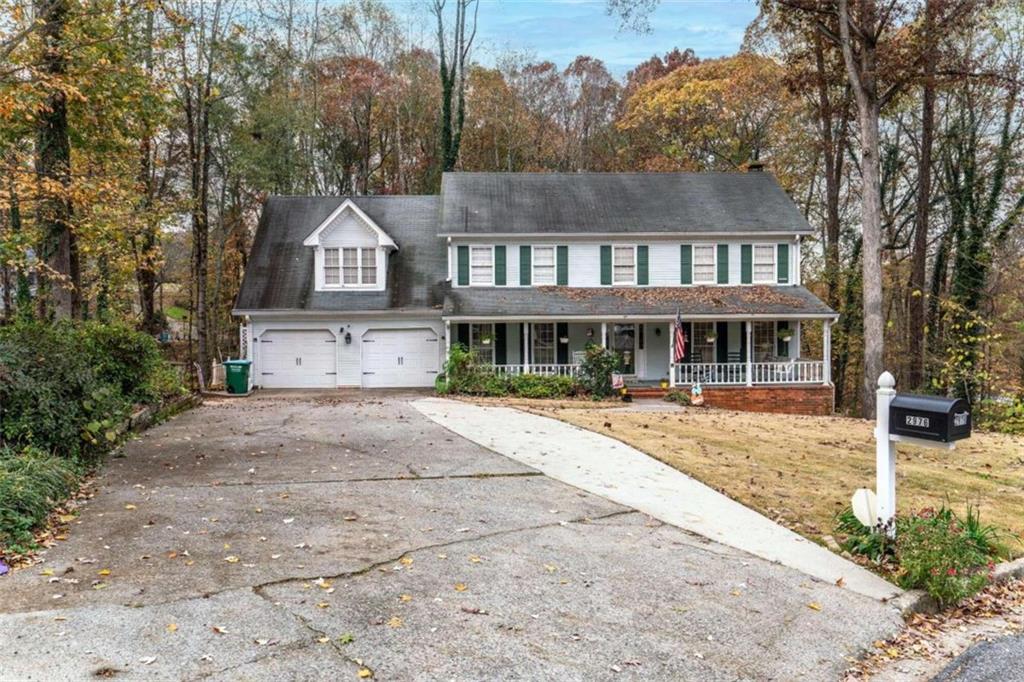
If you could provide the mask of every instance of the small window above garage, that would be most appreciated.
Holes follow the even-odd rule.
[[[357,289],[379,291],[385,288],[388,253],[398,249],[397,245],[389,235],[350,200],[346,199],[303,242],[305,246],[314,248],[315,258],[315,290],[322,291]]]

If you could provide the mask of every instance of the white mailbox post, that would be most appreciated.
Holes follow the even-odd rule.
[[[963,399],[916,395],[897,395],[894,376],[887,371],[880,374],[876,396],[876,491],[873,497],[865,488],[855,492],[852,504],[857,517],[865,526],[882,528],[891,537],[895,537],[896,493],[896,479],[895,474],[897,442],[905,442],[925,447],[952,450],[955,446],[954,440],[970,437],[971,431],[970,407]]]

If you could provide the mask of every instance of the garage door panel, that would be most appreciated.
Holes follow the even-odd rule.
[[[264,333],[259,340],[260,364],[259,384],[267,388],[301,388],[334,387],[336,383],[336,341],[334,335],[325,330],[272,330]]]
[[[439,370],[439,342],[437,334],[431,329],[371,329],[362,338],[362,386],[367,387],[428,387],[433,385]]]

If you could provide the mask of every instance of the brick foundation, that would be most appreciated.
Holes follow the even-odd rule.
[[[745,387],[743,386],[705,386],[703,392],[706,405],[718,408],[745,411],[826,416],[832,414],[834,407],[834,390],[833,386],[817,385],[791,385]]]

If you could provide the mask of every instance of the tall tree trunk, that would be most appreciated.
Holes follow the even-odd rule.
[[[143,224],[136,256],[136,276],[141,317],[140,328],[148,334],[159,334],[161,325],[157,313],[156,300],[158,237],[158,227],[152,214],[155,192],[152,168],[153,140],[150,125],[146,122],[140,142],[139,184],[142,189],[139,211]],[[149,9],[146,16],[146,30],[143,45],[144,53],[143,57],[147,78],[151,78],[153,73],[153,45],[154,11]]]
[[[839,207],[843,141],[837,141],[833,133],[834,117],[834,110],[828,90],[828,81],[824,53],[823,39],[819,31],[814,31],[814,45],[818,93],[818,114],[823,153],[826,197],[825,243],[824,247],[825,265],[825,276],[827,288],[827,303],[835,310],[839,310],[839,287],[840,259],[839,246],[840,222]]]
[[[861,147],[862,200],[861,205],[862,237],[864,339],[863,378],[861,414],[867,418],[873,418],[875,409],[874,396],[878,378],[884,368],[884,332],[881,257],[881,195],[879,149],[879,125],[880,103],[877,87],[877,70],[875,37],[877,25],[877,9],[875,0],[860,0],[861,15],[858,30],[858,53],[855,56],[848,0],[838,0],[841,45],[844,61],[857,105]]]
[[[935,47],[932,26],[934,15],[933,0],[927,0],[925,10],[925,24],[924,33],[927,44],[922,100],[922,119],[915,228],[911,259],[911,276],[908,305],[907,347],[908,362],[906,382],[910,388],[920,388],[924,379],[924,363],[926,318],[925,311],[926,264],[930,210],[933,144],[935,112]]]
[[[67,73],[67,59],[64,42],[64,31],[70,8],[68,0],[35,0],[36,18],[42,25],[40,32],[44,51],[40,68],[54,82],[36,116],[36,171],[39,182],[38,222],[42,233],[39,253],[40,259],[49,270],[41,280],[40,311],[44,317],[75,318],[80,317],[80,271],[77,244],[71,228],[72,208],[71,200],[70,147],[67,116],[67,100],[63,82]]]

